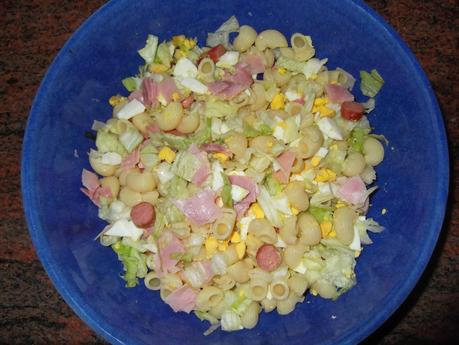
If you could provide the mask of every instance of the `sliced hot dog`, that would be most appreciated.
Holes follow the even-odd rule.
[[[154,206],[147,202],[142,202],[132,207],[130,215],[131,219],[136,226],[142,228],[147,228],[153,225],[155,221],[155,211]]]
[[[347,101],[349,102],[343,102],[341,106],[341,116],[346,119],[352,121],[357,121],[361,119],[363,115],[364,109],[363,105],[359,103],[351,101]]]
[[[256,260],[259,267],[264,270],[269,272],[273,271],[278,268],[281,263],[282,259],[280,251],[273,245],[269,244],[263,244],[258,250],[256,256]]]

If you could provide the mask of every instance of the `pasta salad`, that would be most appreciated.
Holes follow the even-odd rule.
[[[121,81],[130,94],[126,96],[116,95],[108,100],[113,107],[113,116],[105,122],[94,121],[95,147],[89,151],[89,162],[93,172],[83,169],[81,190],[99,207],[98,216],[109,223],[97,237],[103,246],[111,247],[122,263],[126,287],[135,287],[142,279],[146,288],[159,291],[161,299],[176,312],[193,313],[212,324],[206,334],[220,327],[226,331],[255,328],[261,311],[288,314],[303,300],[306,292],[334,300],[357,283],[354,268],[363,246],[372,242],[366,231],[379,232],[383,228],[366,216],[376,174],[374,169],[384,158],[383,137],[372,134],[367,115],[375,106],[374,97],[385,82],[376,70],[360,72],[362,93],[370,98],[364,103],[356,102],[352,90],[356,79],[343,69],[328,70],[327,59],[317,59],[311,37],[295,32],[289,40],[278,30],[266,30],[258,33],[250,26],[240,24],[232,17],[208,37],[204,47],[197,46],[197,40],[180,34],[160,43],[158,37],[149,34],[145,47],[137,51],[145,61],[138,74]],[[230,33],[238,34],[230,43]]]

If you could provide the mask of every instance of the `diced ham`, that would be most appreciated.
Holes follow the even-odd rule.
[[[190,221],[199,226],[213,222],[220,217],[221,211],[215,203],[215,195],[212,191],[208,189],[204,189],[192,197],[187,199],[176,200],[174,203],[176,207],[180,209]]]
[[[214,95],[221,98],[228,100],[233,98],[240,93],[249,87],[250,87],[253,82],[252,76],[249,69],[247,65],[239,64],[236,67],[236,72],[233,74],[229,74],[224,77],[223,80],[219,81],[212,82],[207,85],[210,92]]]
[[[159,126],[155,124],[151,124],[146,127],[146,128],[148,132],[153,133],[160,133],[161,131],[159,127],[157,127]]]
[[[364,203],[367,196],[367,192],[365,184],[359,176],[352,176],[354,177],[346,178],[343,183],[342,181],[340,186],[336,192],[336,196],[354,205],[360,205]]]
[[[175,273],[180,270],[176,266],[178,260],[171,258],[175,254],[185,253],[185,249],[180,239],[177,238],[173,232],[169,231],[164,231],[158,239],[159,258],[160,264],[160,271],[164,274],[171,273]]]
[[[185,311],[183,312],[190,313],[194,308],[197,295],[197,292],[187,285],[183,285],[183,286],[175,290],[171,293],[165,298],[165,302],[170,305],[174,312]]]
[[[110,189],[107,187],[101,187],[99,180],[96,174],[85,169],[83,169],[82,174],[82,183],[85,188],[79,188],[95,205],[99,207],[99,203],[100,197],[111,198],[112,196]]]
[[[208,160],[206,152],[202,151],[198,148],[196,144],[192,144],[189,149],[189,152],[193,154],[196,158],[199,163],[199,167],[194,176],[193,177],[192,182],[198,186],[202,185],[206,180],[210,174],[211,173],[210,164]]]
[[[171,102],[174,93],[178,91],[177,87],[173,78],[167,77],[158,84],[158,99],[161,98],[167,103]]]
[[[82,183],[84,187],[91,191],[92,190],[96,190],[100,185],[99,181],[98,176],[94,173],[85,169],[83,169],[81,179],[82,177]]]
[[[144,105],[148,106],[152,106],[155,107],[158,103],[157,97],[158,95],[158,85],[153,79],[149,78],[144,78],[142,82],[141,86],[143,93],[143,95]]]
[[[276,158],[276,160],[280,166],[280,170],[276,171],[273,175],[282,183],[288,183],[292,167],[295,159],[295,155],[293,152],[289,151],[285,151]]]
[[[192,104],[194,100],[194,99],[193,95],[189,95],[189,96],[185,98],[181,101],[182,106],[186,109],[190,107]]]
[[[230,175],[229,178],[231,184],[237,185],[249,191],[249,194],[243,199],[239,202],[234,204],[234,208],[236,211],[238,219],[242,217],[249,207],[251,203],[255,202],[258,195],[260,191],[257,184],[250,178],[246,176]]]
[[[178,89],[173,78],[167,77],[160,82],[156,82],[153,78],[144,78],[142,82],[141,88],[143,92],[143,103],[147,106],[151,106],[155,107],[158,103],[158,101],[165,103],[169,103],[172,99],[174,93],[178,91]]]
[[[265,67],[262,58],[258,55],[252,54],[248,54],[242,59],[241,63],[247,66],[251,74],[257,74],[262,73],[265,71]]]
[[[231,156],[234,154],[233,153],[229,151],[226,147],[220,144],[212,143],[208,144],[202,144],[199,148],[208,153],[223,153],[229,156]]]
[[[123,159],[120,166],[123,171],[136,167],[140,160],[140,152],[139,148],[137,148],[123,158]]]
[[[140,90],[135,90],[128,96],[128,100],[131,101],[135,99],[142,103],[144,103],[144,101],[143,92]]]
[[[340,85],[336,84],[329,84],[325,86],[325,91],[329,100],[334,103],[340,103],[352,101],[354,100],[354,97],[347,89]]]

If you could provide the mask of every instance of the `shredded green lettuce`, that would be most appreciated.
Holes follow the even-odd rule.
[[[216,99],[210,99],[206,102],[205,107],[205,114],[207,118],[218,117],[231,117],[237,114],[238,109],[237,106],[228,102]]]
[[[223,23],[216,31],[208,34],[206,42],[206,46],[210,47],[214,47],[221,44],[227,49],[231,48],[230,47],[229,38],[231,32],[237,32],[239,29],[239,22],[235,16],[231,16],[228,20]]]
[[[309,213],[320,223],[327,220],[327,221],[331,221],[333,216],[332,217],[332,212],[331,208],[325,207],[317,207],[311,206],[309,209]]]
[[[360,71],[361,82],[360,87],[363,94],[369,97],[375,97],[382,87],[384,83],[384,80],[375,68],[370,73],[364,70]]]
[[[184,179],[189,182],[192,182],[194,176],[196,172],[197,172],[201,165],[200,161],[196,157],[195,155],[187,151],[180,151],[176,157],[172,166],[172,172],[176,175]]]
[[[272,172],[269,172],[266,176],[263,183],[267,190],[271,196],[275,196],[279,194],[282,190],[282,186],[280,182],[273,176]]]
[[[126,287],[130,288],[135,286],[139,283],[137,278],[144,278],[147,272],[146,259],[144,254],[140,253],[136,249],[129,246],[120,242],[116,242],[116,243],[112,245],[112,249],[117,253],[119,259],[123,264],[125,273],[123,278],[126,282]]]
[[[158,45],[158,37],[153,35],[148,35],[145,47],[139,50],[138,51],[139,55],[144,59],[147,64],[149,64],[153,62],[155,57]]]
[[[221,173],[224,184],[222,189],[221,196],[224,206],[227,207],[232,208],[233,206],[232,193],[231,195],[232,189],[232,187],[230,182],[228,176],[223,173]]]
[[[119,136],[119,140],[124,147],[128,152],[131,152],[138,146],[142,143],[144,139],[142,135],[137,129],[133,127],[129,127],[128,129]]]
[[[109,132],[103,129],[102,129],[97,132],[96,145],[99,152],[103,153],[110,152],[114,152],[118,153],[122,156],[126,155],[127,151],[119,140],[117,135]]]
[[[184,179],[178,176],[174,176],[171,180],[166,183],[162,189],[163,194],[169,198],[172,199],[184,199],[188,197],[189,193],[187,187],[187,181]]]
[[[246,123],[244,123],[243,128],[243,135],[249,138],[252,138],[265,135],[272,135],[273,133],[273,129],[267,125],[263,123],[258,126],[258,128],[255,128],[251,126]]]
[[[158,156],[158,152],[157,148],[152,145],[145,145],[140,151],[140,160],[145,167],[151,168],[156,166],[160,161],[159,157]]]
[[[198,311],[200,310],[195,310],[194,312],[197,317],[202,321],[206,320],[207,321],[211,323],[212,325],[214,324],[218,324],[219,322],[219,320],[208,312]]]
[[[347,141],[349,145],[353,151],[362,153],[363,149],[363,144],[366,139],[367,138],[370,131],[369,129],[365,128],[356,128],[351,132],[351,136],[350,136]]]
[[[168,68],[170,68],[172,60],[172,56],[170,53],[169,47],[167,43],[163,42],[158,46],[155,59],[155,63],[159,63],[167,67]]]
[[[123,87],[124,86],[127,90],[127,91],[131,92],[137,89],[138,85],[138,79],[140,78],[133,77],[129,77],[122,80]]]

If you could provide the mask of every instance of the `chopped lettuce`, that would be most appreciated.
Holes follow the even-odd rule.
[[[96,145],[98,151],[102,153],[111,152],[116,152],[122,156],[126,155],[127,151],[118,138],[118,136],[103,129],[102,129],[97,132]]]
[[[201,162],[197,159],[195,155],[187,151],[180,151],[176,157],[172,166],[172,171],[173,173],[189,182],[192,182],[194,176],[198,170],[201,166]]]
[[[163,218],[164,216],[165,225],[170,224],[177,223],[181,222],[185,220],[185,216],[184,215],[170,200],[166,199],[156,204],[156,213],[157,211],[156,217],[158,217],[158,213],[162,214]],[[156,221],[155,224],[155,234],[158,230],[156,227]]]
[[[170,51],[169,46],[166,42],[162,42],[158,47],[157,49],[156,56],[154,61],[167,67],[168,68],[170,68],[172,60],[172,55]]]
[[[301,62],[294,59],[288,58],[282,55],[279,57],[276,62],[276,66],[280,68],[284,68],[289,71],[298,73],[302,73],[303,70],[306,64],[306,62]]]
[[[237,106],[228,102],[216,99],[211,99],[206,102],[205,107],[205,114],[207,118],[218,117],[231,117],[237,114],[238,109]]]
[[[372,231],[370,232],[378,233],[384,230],[384,227],[383,227],[376,222],[373,218],[368,218],[368,219],[364,216],[359,216],[354,225],[354,227],[358,230],[362,244],[369,244],[373,243],[369,236],[368,237],[367,231]]]
[[[271,196],[275,196],[279,194],[282,190],[282,186],[280,182],[273,176],[272,172],[271,172],[266,175],[266,176],[263,182],[263,184]]]
[[[309,208],[309,213],[320,223],[321,223],[326,220],[331,221],[333,217],[331,208],[327,207],[317,207],[313,206]]]
[[[222,330],[227,331],[233,331],[243,329],[243,328],[240,316],[237,313],[230,309],[231,310],[226,310],[222,313],[221,322],[221,326]]]
[[[186,180],[178,176],[174,176],[174,177],[162,186],[159,186],[164,195],[171,199],[184,199],[188,197],[189,195],[187,187],[187,183]]]
[[[145,255],[141,253],[134,248],[120,242],[118,242],[112,245],[112,249],[117,253],[119,259],[123,264],[125,273],[123,278],[126,282],[126,287],[135,287],[138,283],[138,278],[144,278],[147,272],[146,259]]]
[[[233,206],[232,193],[232,186],[230,182],[228,177],[223,173],[221,173],[221,175],[223,179],[224,184],[222,189],[221,196],[224,206],[227,207],[232,208]]]
[[[231,16],[228,20],[221,25],[216,31],[212,33],[208,33],[206,44],[209,47],[214,47],[220,44],[224,46],[228,49],[230,48],[229,37],[230,33],[239,31],[239,22],[235,16]]]
[[[138,52],[140,56],[144,59],[147,64],[149,64],[153,62],[155,57],[158,45],[158,37],[153,35],[148,35],[145,47],[139,50]]]
[[[202,321],[206,320],[207,321],[211,323],[212,325],[217,324],[219,323],[218,319],[212,315],[208,312],[198,311],[200,310],[195,310],[194,312],[197,317]]]
[[[243,135],[249,138],[253,138],[259,136],[268,135],[272,135],[273,133],[273,129],[269,126],[263,123],[259,124],[258,128],[255,128],[251,126],[246,123],[244,123],[243,128]]]
[[[266,187],[262,186],[260,189],[260,193],[257,198],[257,200],[265,215],[268,220],[276,227],[282,227],[283,223],[281,216],[279,212],[277,203],[282,200],[276,200],[271,196]]]
[[[363,150],[363,144],[366,139],[367,138],[370,131],[369,129],[363,128],[356,128],[351,132],[351,136],[350,136],[347,141],[352,150],[356,152],[360,152],[360,154]]]
[[[140,151],[140,160],[145,167],[151,168],[156,166],[160,161],[159,157],[158,156],[158,152],[157,148],[152,145],[145,145]]]
[[[122,82],[123,86],[127,89],[127,91],[131,92],[135,90],[139,87],[140,81],[140,79],[136,77],[129,77],[122,80]]]
[[[144,139],[142,135],[137,129],[133,127],[129,127],[128,129],[119,136],[119,140],[126,150],[130,153],[142,143]]]
[[[361,82],[360,87],[363,94],[369,97],[375,97],[380,90],[384,83],[384,80],[375,68],[370,73],[364,70],[360,71]]]

